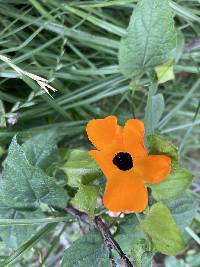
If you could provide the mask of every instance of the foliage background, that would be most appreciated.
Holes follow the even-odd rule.
[[[1,120],[0,138],[2,154],[12,137],[17,133],[23,141],[36,133],[40,133],[47,129],[58,128],[62,140],[59,144],[60,148],[65,149],[89,146],[84,130],[85,125],[88,120],[95,117],[103,117],[109,114],[117,114],[121,123],[134,115],[139,118],[143,119],[145,106],[147,101],[147,90],[148,78],[144,78],[140,81],[140,85],[136,87],[120,74],[117,57],[120,39],[127,27],[131,13],[137,1],[122,0],[98,1],[66,1],[52,0],[45,1],[33,0],[0,1],[0,54],[9,56],[15,64],[28,71],[47,78],[58,91],[52,94],[53,100],[36,87],[29,85],[20,79],[18,74],[2,62],[0,66],[0,112],[4,114],[6,119]],[[199,160],[200,146],[200,117],[199,113],[200,97],[199,63],[200,59],[200,41],[198,37],[200,33],[200,4],[198,0],[176,0],[169,3],[175,13],[175,20],[176,26],[179,30],[180,59],[176,63],[174,68],[175,79],[159,86],[159,91],[163,94],[165,101],[164,111],[156,132],[167,136],[180,148],[182,165],[190,168],[197,177],[192,186],[192,190],[198,193],[200,189],[198,176],[200,168]],[[57,227],[57,235],[46,235],[46,241],[41,241],[21,259],[15,266],[59,266],[59,260],[62,256],[64,248],[80,235],[80,227],[75,223],[70,229],[65,226]],[[187,263],[191,266],[200,266],[199,243],[200,217],[197,212],[193,227],[189,229],[188,252],[179,259],[172,257],[166,257],[165,262],[166,267],[183,266]],[[157,266],[163,266],[163,257],[157,255],[155,259]],[[43,256],[50,254],[43,264]]]

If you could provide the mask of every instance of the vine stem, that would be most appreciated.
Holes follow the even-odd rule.
[[[105,246],[106,246],[108,252],[110,263],[112,267],[116,267],[117,265],[114,260],[112,253],[112,250],[114,250],[118,253],[120,257],[123,261],[127,267],[134,267],[134,266],[130,261],[119,245],[114,239],[108,227],[103,221],[100,216],[95,216],[94,219],[91,219],[86,213],[72,207],[69,207],[64,209],[65,211],[66,212],[74,216],[84,223],[86,224],[93,225],[99,230],[103,238]]]

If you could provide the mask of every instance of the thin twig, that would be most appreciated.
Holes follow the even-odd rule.
[[[125,254],[122,250],[118,243],[115,241],[108,227],[99,216],[94,216],[96,217],[92,220],[87,214],[72,207],[71,207],[63,209],[67,212],[76,217],[83,222],[87,224],[94,225],[100,232],[103,238],[106,248],[107,248],[109,257],[110,263],[112,267],[116,267],[117,266],[115,262],[112,254],[112,250],[116,250],[119,255],[127,267],[134,267],[133,265]]]
[[[121,258],[126,264],[127,267],[133,267],[133,265],[125,254],[122,250],[118,243],[114,240],[110,231],[106,224],[102,221],[101,217],[97,216],[96,216],[94,220],[95,224],[95,225],[97,228],[101,233],[104,238],[105,241],[106,239],[105,243],[107,242],[108,245],[111,246],[112,249],[115,249]]]
[[[72,207],[67,207],[69,208],[64,208],[64,212],[65,211],[70,214],[74,216],[78,219],[82,221],[83,223],[91,225],[92,222],[87,214]]]
[[[100,217],[96,216],[94,220],[95,225],[98,230],[100,231],[104,240],[105,245],[108,251],[108,252],[110,263],[112,267],[116,267],[117,266],[114,260],[112,252],[113,248],[114,248],[112,242],[109,237],[110,237],[111,234],[108,228],[103,222]],[[104,225],[101,224],[103,223]],[[111,237],[112,239],[112,236]]]

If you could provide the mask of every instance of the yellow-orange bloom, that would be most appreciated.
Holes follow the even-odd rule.
[[[105,207],[111,211],[118,212],[123,212],[127,211],[136,212],[140,212],[144,210],[148,203],[148,193],[144,182],[153,183],[157,183],[165,179],[169,175],[171,166],[171,159],[164,155],[149,155],[144,144],[144,126],[143,122],[137,119],[131,119],[126,122],[123,128],[117,124],[117,118],[114,116],[109,116],[103,119],[94,119],[89,121],[86,129],[88,137],[97,150],[92,150],[88,152],[97,163],[103,172],[107,179],[103,200]]]

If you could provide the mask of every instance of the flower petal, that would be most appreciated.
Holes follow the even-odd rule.
[[[124,127],[123,130],[123,138],[125,149],[125,150],[130,151],[131,151],[133,157],[135,156],[133,155],[142,156],[143,156],[147,154],[147,152],[146,148],[144,144],[144,126],[143,122],[137,119],[131,119],[126,122]]]
[[[139,212],[143,211],[146,207],[148,202],[148,195],[147,190],[144,185],[142,181],[139,177],[136,177],[132,171],[123,172],[121,171],[112,172],[112,177],[107,181],[105,190],[103,200],[105,207],[111,211],[116,212],[123,212],[127,211],[134,212]]]
[[[112,145],[113,141],[121,135],[122,135],[122,131],[121,127],[117,124],[117,118],[114,116],[109,116],[103,119],[94,119],[89,121],[86,128],[87,134],[89,139],[95,147],[99,150],[107,149]]]
[[[135,165],[134,169],[135,173],[141,177],[145,182],[153,183],[157,183],[162,181],[163,180],[170,174],[171,166],[171,158],[164,155],[150,155],[150,156],[138,158],[135,158]]]
[[[92,150],[87,153],[95,160],[97,164],[100,168],[106,177],[108,178],[110,175],[116,168],[112,162],[112,156],[109,154],[101,152],[97,150]]]

